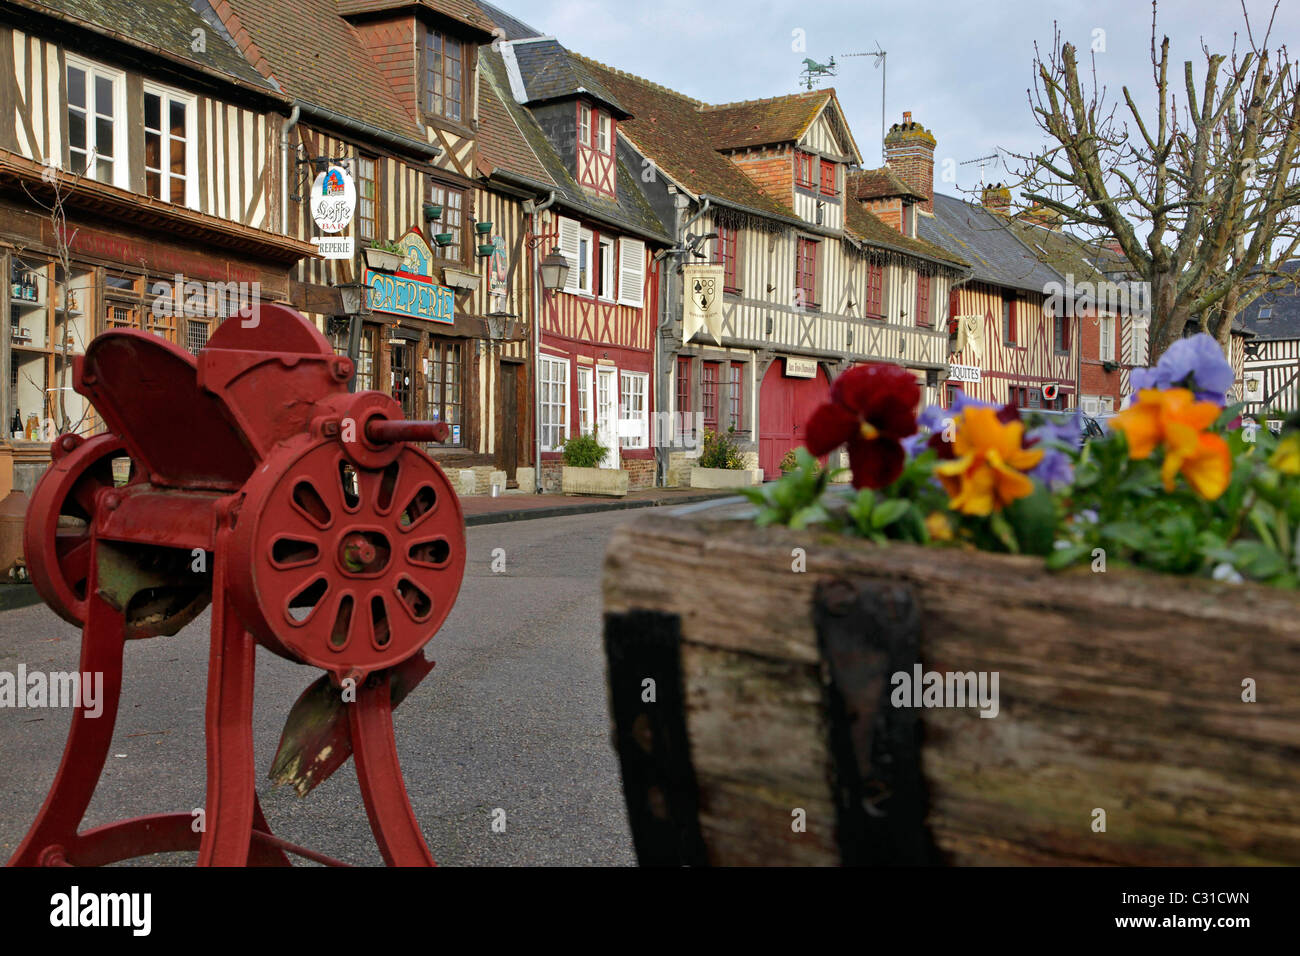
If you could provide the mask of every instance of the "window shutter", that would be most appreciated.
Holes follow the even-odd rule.
[[[569,269],[564,288],[566,292],[579,292],[579,241],[580,231],[578,221],[563,217],[558,217],[559,244],[561,253],[569,263]]]
[[[622,238],[619,243],[619,279],[618,304],[640,307],[644,304],[644,243],[638,240]]]

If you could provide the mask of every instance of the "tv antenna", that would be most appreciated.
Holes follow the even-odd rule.
[[[1000,157],[996,151],[995,153],[959,163],[959,165],[965,165],[978,164],[980,172],[980,184],[982,188],[985,184],[985,177],[984,172],[987,165]]]
[[[882,69],[881,131],[881,139],[882,149],[881,156],[883,165],[885,161],[885,146],[884,141],[886,132],[885,117],[887,66],[886,61],[887,51],[883,51],[877,41],[875,50],[871,52],[845,54],[841,57],[858,57],[869,56],[874,57],[873,68]]]

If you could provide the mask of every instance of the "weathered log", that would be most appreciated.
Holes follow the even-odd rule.
[[[736,864],[918,863],[985,864],[1300,864],[1300,599],[1292,592],[1123,570],[1048,572],[1039,559],[894,544],[878,546],[821,532],[758,529],[746,522],[655,514],[622,525],[607,550],[604,587],[611,704],[634,837],[642,862]],[[893,707],[890,676],[918,664],[927,672],[998,674],[998,715],[984,719],[975,707]],[[806,554],[806,572],[796,571],[796,547]],[[1246,680],[1254,681],[1256,701],[1244,701]],[[803,810],[807,831],[793,827]]]

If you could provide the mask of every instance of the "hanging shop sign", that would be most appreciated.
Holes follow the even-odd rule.
[[[356,205],[356,194],[355,185],[348,171],[341,166],[331,165],[325,171],[318,174],[312,185],[310,207],[313,220],[321,232],[331,235],[344,231],[352,220]]]
[[[683,267],[683,281],[685,296],[683,315],[683,341],[710,342],[721,345],[723,319],[722,308],[724,277],[722,264],[691,264]]]
[[[431,250],[421,235],[416,230],[410,230],[396,242],[404,256],[395,273],[380,273],[366,269],[364,281],[369,291],[369,304],[371,311],[449,324],[454,322],[454,295],[452,290],[436,283],[433,278],[433,258]]]
[[[980,383],[982,376],[982,369],[978,366],[970,365],[950,364],[948,380],[953,382]]]
[[[812,359],[785,358],[785,376],[790,377],[811,379],[816,377],[817,371],[817,361]]]

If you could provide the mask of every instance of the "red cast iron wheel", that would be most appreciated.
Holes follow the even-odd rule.
[[[86,595],[91,547],[91,526],[94,520],[97,495],[101,490],[114,487],[113,460],[126,457],[123,441],[114,434],[102,434],[84,441],[76,435],[61,435],[53,445],[55,459],[34,490],[29,505],[24,528],[24,556],[31,581],[42,598],[61,618],[75,625],[83,626],[86,616]]]
[[[466,559],[464,523],[458,499],[440,468],[423,453],[406,445],[386,467],[369,469],[354,464],[338,441],[326,441],[274,455],[251,481],[232,536],[230,594],[248,628],[272,651],[341,675],[361,675],[402,662],[423,647],[443,623],[458,595]]]

